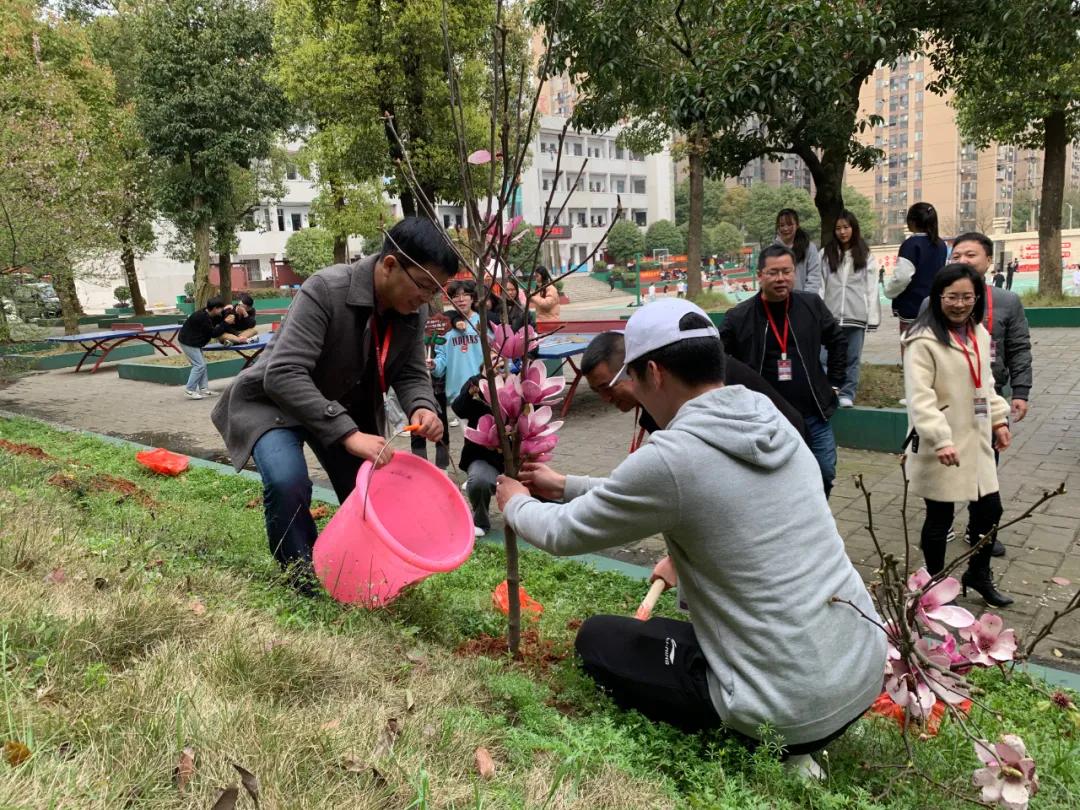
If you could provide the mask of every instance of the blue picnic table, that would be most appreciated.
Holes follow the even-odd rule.
[[[182,325],[178,324],[153,326],[146,327],[140,324],[125,324],[121,327],[107,330],[46,338],[47,342],[62,344],[76,344],[85,350],[74,372],[79,371],[88,358],[94,356],[98,358],[90,373],[95,373],[111,352],[121,345],[131,342],[142,342],[150,345],[164,356],[169,356],[165,349],[169,348],[179,354],[181,350],[173,342]],[[164,333],[172,333],[168,338]]]
[[[229,343],[223,344],[209,344],[203,348],[203,352],[215,352],[232,351],[244,358],[245,362],[241,370],[245,369],[254,363],[257,358],[267,346],[274,337],[275,332],[267,332],[256,335],[253,341],[246,343],[233,344]]]
[[[539,339],[539,347],[536,355],[543,360],[561,360],[559,370],[568,365],[574,373],[573,379],[567,389],[560,411],[560,416],[564,418],[570,409],[574,395],[583,375],[581,370],[574,360],[576,356],[583,354],[585,350],[596,334],[565,333],[559,332],[548,335],[540,334]]]

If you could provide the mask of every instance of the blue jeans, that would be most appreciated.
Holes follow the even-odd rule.
[[[348,453],[340,444],[327,448],[317,443],[305,428],[275,428],[264,433],[254,445],[253,458],[263,481],[263,502],[266,527],[270,550],[283,567],[297,561],[311,562],[313,545],[319,532],[310,513],[312,485],[303,451],[305,443],[309,445],[329,477],[340,502],[344,502],[355,486],[355,479],[363,460]]]
[[[839,389],[839,396],[848,398],[854,401],[859,381],[861,357],[866,333],[864,327],[843,327],[842,331],[847,340],[847,361],[844,385]]]
[[[206,361],[202,349],[179,343],[180,347],[189,360],[192,366],[186,386],[186,390],[194,392],[209,389],[209,381]]]
[[[809,446],[817,461],[821,472],[826,497],[830,495],[835,477],[837,460],[837,450],[834,434],[828,421],[823,419],[819,416],[804,416],[804,422],[809,442]]]

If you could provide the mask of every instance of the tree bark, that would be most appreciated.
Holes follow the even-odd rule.
[[[0,305],[0,344],[6,343],[10,343],[12,339],[9,323],[6,314],[2,305]]]
[[[128,224],[125,220],[120,226],[118,235],[122,246],[121,255],[126,284],[130,292],[134,315],[139,316],[146,315],[146,303],[142,294],[136,270],[134,249],[130,235]]]
[[[704,196],[704,140],[699,131],[692,131],[689,136],[689,221],[687,255],[687,295],[691,298],[700,294],[702,290],[701,266]]]
[[[804,161],[815,183],[815,195],[814,200],[821,222],[818,245],[823,246],[832,239],[835,223],[844,208],[842,189],[844,172],[846,167],[846,151],[838,148],[828,148],[823,151],[820,159],[809,145],[798,144],[792,151]]]
[[[1039,294],[1060,297],[1062,292],[1061,223],[1064,195],[1066,156],[1068,142],[1066,134],[1066,121],[1064,112],[1056,111],[1044,119],[1044,157],[1041,198],[1039,217]]]
[[[203,202],[201,195],[194,195],[193,204],[197,219],[193,230],[194,242],[194,284],[195,290],[194,303],[195,309],[204,308],[212,290],[209,280],[210,223],[201,210]]]
[[[73,335],[78,333],[79,320],[82,310],[76,291],[72,270],[64,270],[53,274],[53,284],[62,305],[65,335]]]

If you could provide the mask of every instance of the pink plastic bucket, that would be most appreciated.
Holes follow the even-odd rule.
[[[313,554],[315,572],[331,596],[340,602],[360,604],[372,608],[387,604],[397,596],[401,589],[434,573],[450,571],[464,563],[470,555],[475,541],[471,512],[457,486],[434,465],[407,452],[398,451],[386,466],[374,472],[370,461],[361,466],[354,489],[318,537]]]

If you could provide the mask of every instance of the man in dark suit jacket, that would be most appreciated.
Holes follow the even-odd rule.
[[[424,306],[458,269],[458,260],[442,230],[423,218],[406,218],[390,229],[380,254],[349,265],[335,265],[319,271],[305,281],[292,304],[279,332],[253,365],[239,375],[213,411],[212,420],[224,438],[234,467],[239,471],[252,456],[263,480],[265,520],[271,551],[284,567],[298,561],[303,586],[318,530],[309,512],[312,486],[303,450],[307,443],[325,469],[341,502],[352,492],[360,465],[367,459],[381,467],[393,454],[386,442],[385,396],[391,386],[411,422],[421,425],[417,434],[438,443],[443,431],[426,364],[423,342]]]

